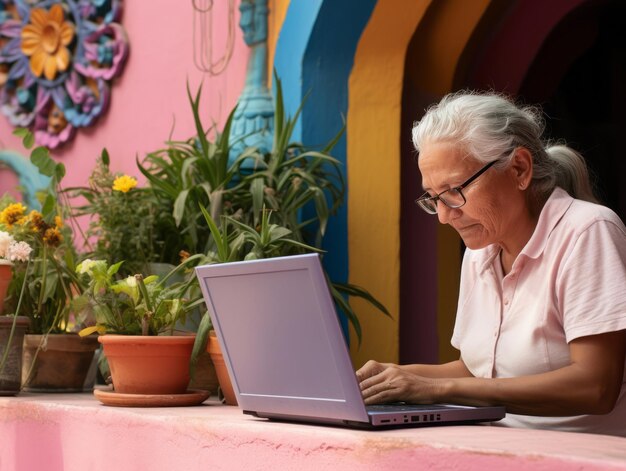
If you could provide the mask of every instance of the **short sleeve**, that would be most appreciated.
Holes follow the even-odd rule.
[[[626,236],[622,225],[610,220],[596,220],[581,232],[573,245],[569,254],[564,254],[563,262],[557,281],[557,294],[563,319],[562,320],[567,342],[583,336],[592,335],[626,329]]]

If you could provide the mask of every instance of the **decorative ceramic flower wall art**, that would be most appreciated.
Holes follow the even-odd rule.
[[[119,23],[122,9],[121,0],[43,0],[38,1],[16,0],[0,0],[0,109],[14,126],[30,128],[34,133],[37,144],[55,148],[73,137],[76,129],[93,125],[96,119],[105,112],[110,98],[110,82],[121,74],[128,52],[128,43],[124,29]]]

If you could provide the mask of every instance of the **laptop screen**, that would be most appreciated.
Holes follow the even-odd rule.
[[[202,266],[195,269],[227,364],[239,404],[245,410],[279,414],[341,417],[351,420],[367,420],[347,349],[322,268],[316,253],[297,256]]]

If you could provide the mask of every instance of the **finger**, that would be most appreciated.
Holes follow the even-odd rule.
[[[381,383],[376,385],[369,388],[363,392],[364,401],[366,405],[373,404],[388,402],[392,402],[393,392],[385,383]]]
[[[375,375],[381,370],[380,365],[377,361],[370,360],[356,372],[357,378],[360,381],[364,379]]]
[[[370,389],[374,387],[383,381],[384,381],[384,378],[380,375],[382,374],[379,374],[372,376],[362,380],[359,384],[360,388],[362,392],[366,390]]]
[[[363,397],[371,397],[384,395],[387,396],[390,391],[394,389],[393,382],[387,379],[381,374],[373,378],[371,378],[362,383],[362,389],[361,389]]]

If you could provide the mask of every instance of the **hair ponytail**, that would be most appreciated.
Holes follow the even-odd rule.
[[[557,186],[562,188],[575,198],[592,202],[599,203],[599,200],[595,197],[588,169],[585,161],[582,155],[568,146],[560,144],[546,146],[546,152],[554,170],[555,181],[552,187]]]

